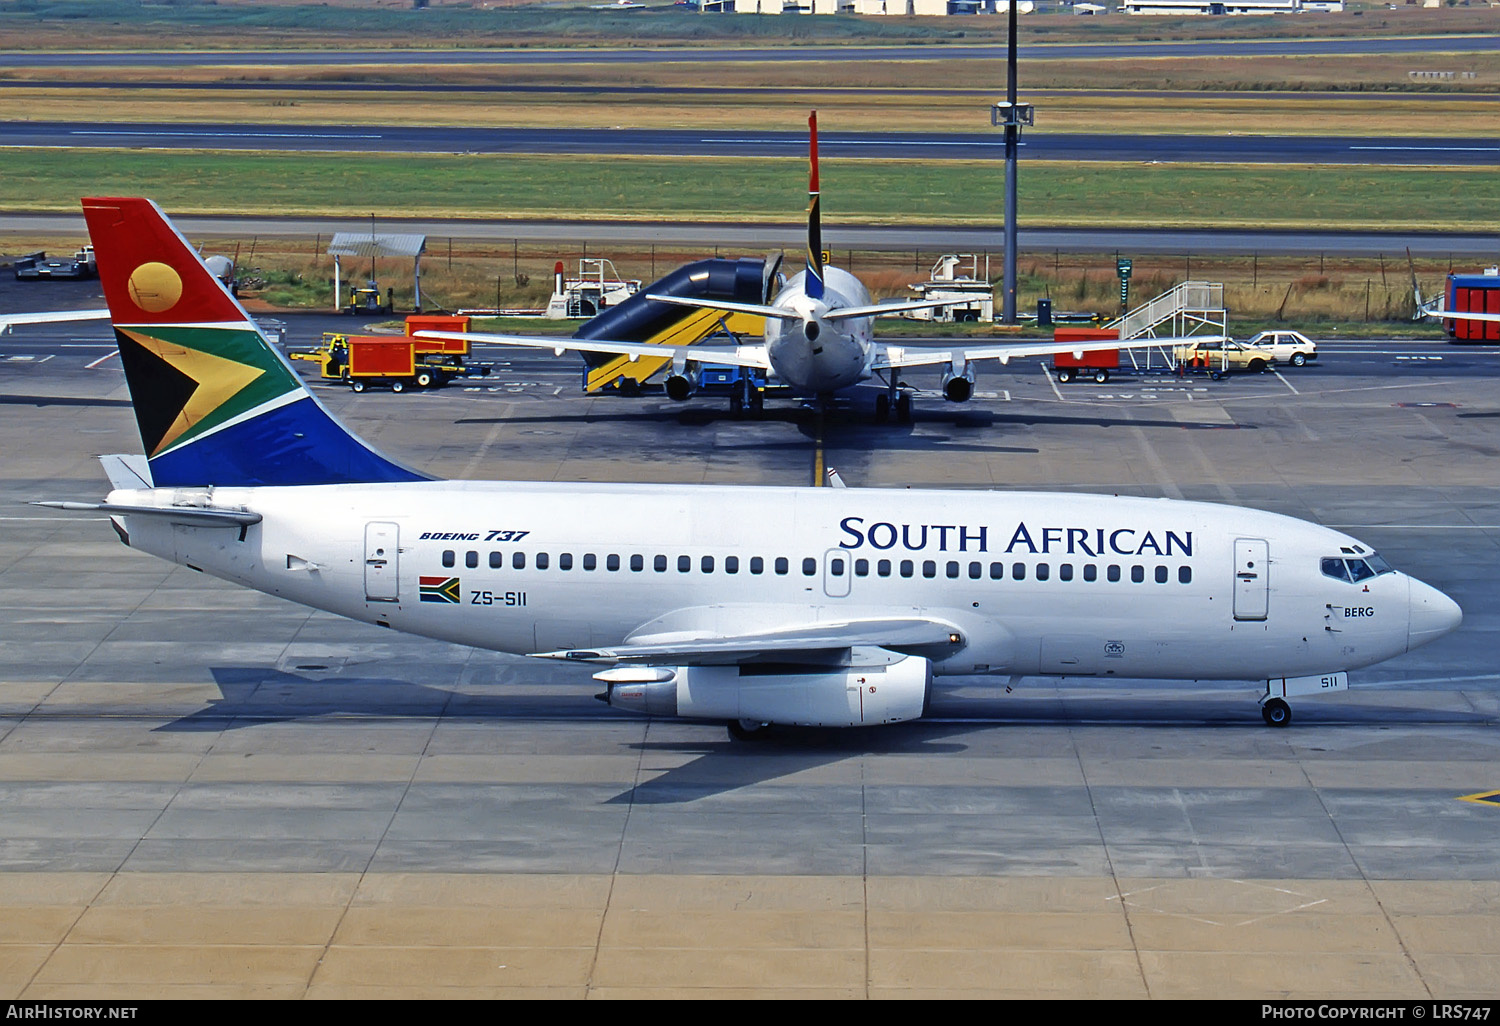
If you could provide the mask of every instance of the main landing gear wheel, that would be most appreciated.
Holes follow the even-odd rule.
[[[1279,698],[1272,698],[1263,703],[1261,708],[1263,719],[1268,726],[1280,728],[1284,728],[1290,724],[1292,717],[1291,709],[1285,701]]]
[[[739,741],[756,741],[763,740],[770,734],[771,724],[760,721],[740,719],[731,721],[727,724],[729,736],[733,739]]]
[[[913,416],[912,411],[912,393],[908,391],[903,391],[898,394],[895,405],[896,418],[899,423],[906,424],[912,423]]]

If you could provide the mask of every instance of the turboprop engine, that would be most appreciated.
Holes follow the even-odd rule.
[[[670,667],[618,667],[594,675],[608,686],[600,698],[613,707],[653,715],[729,721],[747,721],[804,726],[843,727],[892,723],[918,719],[925,713],[933,676],[929,659],[882,651],[878,654],[889,661],[876,665],[841,667],[788,673],[784,665],[757,665]]]

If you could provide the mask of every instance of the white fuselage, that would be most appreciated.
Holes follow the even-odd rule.
[[[874,355],[872,318],[862,317],[829,321],[824,315],[837,309],[870,305],[870,295],[861,282],[849,272],[833,267],[824,267],[825,291],[821,300],[807,296],[805,289],[806,271],[794,275],[772,301],[772,305],[789,311],[790,317],[766,319],[765,339],[770,366],[782,383],[805,395],[829,394],[869,378]]]
[[[1393,571],[1354,584],[1320,573],[1320,559],[1351,552],[1357,541],[1331,529],[1255,510],[1173,500],[1028,493],[437,481],[406,484],[114,491],[110,503],[159,506],[194,504],[249,509],[264,519],[245,529],[172,525],[161,518],[118,514],[133,547],[267,593],[366,622],[477,647],[519,653],[618,645],[633,636],[711,637],[860,617],[930,616],[958,626],[964,643],[933,664],[938,674],[1039,674],[1249,680],[1343,671],[1387,659],[1453,628],[1458,609],[1440,591]]]

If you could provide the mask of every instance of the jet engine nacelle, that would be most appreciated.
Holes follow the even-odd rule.
[[[742,666],[702,666],[609,671],[600,675],[610,685],[604,699],[613,707],[654,715],[733,721],[742,720],[801,726],[844,727],[911,721],[924,715],[933,678],[930,660],[916,656],[896,656],[889,665],[841,668],[800,673],[763,673],[753,664]],[[620,680],[638,672],[640,680]]]
[[[952,402],[960,403],[968,401],[973,396],[975,373],[972,367],[956,362],[947,366],[942,381],[942,390],[946,399]]]
[[[699,382],[699,376],[696,370],[675,371],[666,378],[665,385],[666,394],[671,400],[680,402],[690,399],[696,392]]]

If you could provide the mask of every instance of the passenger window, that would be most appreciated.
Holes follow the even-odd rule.
[[[762,574],[764,570],[764,561],[762,557],[757,556],[750,559],[750,570],[751,574],[756,575]]]
[[[946,576],[951,579],[957,579],[960,575],[960,564],[955,561],[948,561],[946,565]]]
[[[608,571],[615,572],[619,570],[621,565],[620,557],[616,554],[609,554],[606,558],[606,568]]]
[[[880,559],[877,564],[877,574],[881,577],[889,577],[892,572],[892,562],[887,559]]]
[[[700,565],[702,574],[713,574],[715,561],[713,556],[706,555],[701,558]]]
[[[1107,569],[1107,580],[1112,583],[1121,581],[1121,571],[1118,565],[1110,564]]]
[[[540,570],[546,570],[549,566],[549,557],[547,553],[537,553],[535,559],[535,567]]]
[[[727,574],[734,574],[738,573],[739,567],[739,558],[736,556],[727,556],[724,561],[724,569]]]
[[[454,550],[443,550],[441,562],[444,568],[454,568],[456,561],[456,554]]]
[[[657,554],[653,560],[653,568],[655,572],[664,573],[668,568],[668,559],[665,555]]]
[[[1095,582],[1097,579],[1097,567],[1093,564],[1086,564],[1083,568],[1083,580],[1086,582]]]
[[[1169,574],[1168,568],[1164,566],[1156,566],[1154,573],[1156,583],[1160,584],[1164,584],[1168,582]]]
[[[789,560],[785,557],[776,557],[774,563],[774,569],[776,574],[781,575],[786,575],[789,571]]]
[[[513,553],[512,562],[512,567],[517,570],[523,570],[526,566],[526,558],[523,552],[518,551]]]
[[[479,564],[479,555],[477,551],[471,550],[466,553],[465,562],[466,567],[472,569],[477,568]]]
[[[836,577],[843,577],[845,565],[843,558],[836,557],[830,560],[830,575]]]
[[[635,554],[630,557],[630,568],[632,572],[640,572],[644,570],[644,557],[639,554]]]
[[[870,569],[869,559],[860,558],[854,561],[854,572],[856,576],[863,577],[868,576]]]
[[[998,562],[991,562],[989,570],[989,575],[992,580],[999,580],[1003,579],[1004,573],[1003,563]]]
[[[679,555],[677,562],[677,568],[679,572],[684,573],[690,572],[692,563],[690,555]]]
[[[571,570],[573,565],[573,557],[571,553],[559,554],[558,561],[558,569],[564,571]]]
[[[596,555],[592,553],[585,553],[582,559],[582,568],[586,571],[592,571],[596,569],[597,563]]]
[[[1021,581],[1026,579],[1026,567],[1024,563],[1013,563],[1011,576],[1013,580]]]
[[[1071,564],[1062,564],[1059,568],[1059,580],[1066,582],[1073,580],[1073,568]]]
[[[913,560],[902,560],[900,563],[900,576],[904,578],[910,578],[914,575],[915,567]]]
[[[805,576],[814,576],[817,571],[817,562],[815,558],[804,558],[802,562],[802,571]],[[840,560],[839,564],[840,570],[840,575],[842,572],[842,563]]]
[[[499,569],[503,567],[503,553],[496,551],[492,551],[489,555],[488,560],[488,564],[491,569]]]
[[[1042,581],[1048,580],[1050,576],[1050,568],[1048,563],[1043,562],[1038,564],[1035,576],[1037,580]]]
[[[1192,572],[1191,567],[1185,565],[1178,568],[1178,582],[1185,585],[1191,583],[1192,577]]]
[[[972,561],[968,567],[968,575],[970,579],[975,580],[981,579],[983,572],[983,566],[980,562]]]
[[[924,578],[932,578],[936,576],[937,571],[936,562],[932,560],[923,560],[922,570]]]
[[[1130,574],[1132,583],[1142,583],[1145,578],[1144,566],[1136,565],[1131,567]]]

